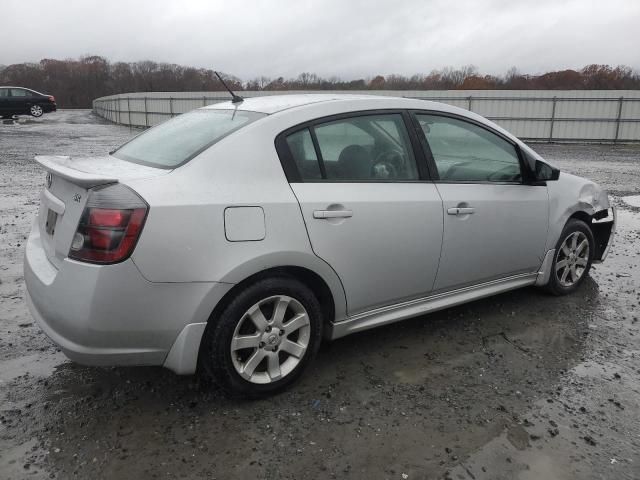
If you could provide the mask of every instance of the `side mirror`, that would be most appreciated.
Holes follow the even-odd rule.
[[[559,179],[560,174],[560,170],[545,163],[539,160],[535,160],[535,180],[540,182],[545,181],[555,181]]]

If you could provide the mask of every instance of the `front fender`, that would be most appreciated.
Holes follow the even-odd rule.
[[[563,229],[570,217],[579,212],[583,213],[592,218],[599,212],[609,209],[610,205],[607,193],[597,184],[589,180],[562,172],[558,181],[548,181],[549,201],[549,233],[547,239],[547,250],[555,248]]]

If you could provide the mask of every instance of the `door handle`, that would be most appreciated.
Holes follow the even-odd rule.
[[[349,218],[353,216],[352,210],[315,210],[313,213],[313,218],[318,219],[344,218]]]
[[[453,208],[449,208],[446,212],[450,215],[464,215],[473,214],[475,211],[475,209],[471,207],[455,207]]]

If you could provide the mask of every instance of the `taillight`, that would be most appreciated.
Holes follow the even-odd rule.
[[[48,99],[53,103],[55,103],[55,97],[50,95],[49,94]]]
[[[91,191],[70,248],[69,257],[76,260],[93,263],[105,264],[121,262],[130,256],[140,236],[148,210],[147,204],[132,190],[119,184],[108,186],[100,187]]]

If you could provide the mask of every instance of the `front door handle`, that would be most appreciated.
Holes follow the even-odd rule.
[[[446,212],[450,215],[464,215],[473,214],[475,210],[474,208],[470,207],[455,207],[453,208],[449,208]]]
[[[313,213],[313,218],[318,219],[344,218],[349,218],[353,216],[352,210],[315,210]]]

